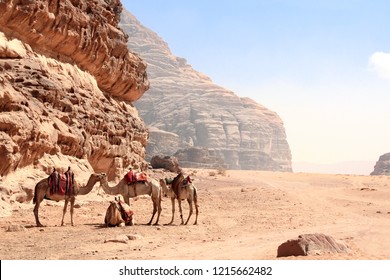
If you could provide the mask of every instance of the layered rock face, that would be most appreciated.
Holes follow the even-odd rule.
[[[127,37],[117,26],[122,9],[121,0],[112,0],[108,1],[76,0],[63,1],[59,0],[48,1],[42,0],[27,0],[23,1],[0,1],[0,30],[8,36],[18,39],[28,44],[35,50],[40,53],[58,60],[77,64],[80,68],[89,72],[95,77],[100,88],[105,92],[109,92],[112,96],[119,97],[129,101],[134,101],[141,97],[149,85],[145,71],[146,65],[137,55],[130,53],[126,45]]]
[[[375,165],[374,170],[370,175],[390,175],[390,153],[386,153],[386,154],[380,156],[378,160]]]
[[[74,1],[0,1],[0,156],[2,160],[0,167],[0,175],[4,176],[17,169],[32,164],[37,165],[40,158],[46,155],[64,155],[81,159],[87,159],[95,171],[103,171],[108,173],[110,178],[114,177],[118,169],[130,165],[146,168],[145,155],[145,148],[148,138],[148,132],[136,109],[130,102],[138,99],[148,87],[149,83],[146,77],[146,65],[136,54],[129,54],[126,41],[127,37],[116,25],[122,8],[119,1]]]
[[[291,171],[291,154],[282,121],[277,114],[247,98],[240,98],[232,92],[214,84],[207,76],[194,70],[184,59],[174,56],[170,51],[167,44],[153,32],[140,24],[134,16],[124,10],[122,14],[120,26],[132,39],[129,43],[129,47],[138,53],[148,64],[148,76],[151,82],[150,90],[139,100],[135,104],[145,122],[150,129],[150,141],[147,147],[147,160],[157,154],[168,155],[176,155],[182,167],[223,167],[231,169],[253,169],[283,171]]]

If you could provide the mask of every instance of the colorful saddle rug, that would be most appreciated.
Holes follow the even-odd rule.
[[[51,195],[55,194],[64,195],[74,195],[74,173],[68,169],[69,170],[64,173],[60,173],[55,170],[51,174],[48,179],[49,184],[50,192]]]
[[[147,174],[143,172],[139,172],[135,173],[134,171],[129,171],[125,176],[126,179],[128,184],[139,183],[145,183],[147,180]]]

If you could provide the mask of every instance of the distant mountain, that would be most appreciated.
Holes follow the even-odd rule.
[[[294,172],[316,173],[331,174],[346,174],[365,175],[369,175],[372,170],[375,163],[374,161],[347,161],[341,162],[326,164],[322,164],[305,162],[293,162],[293,168]]]
[[[371,172],[371,175],[390,175],[390,153],[387,153],[380,156],[374,167],[374,171]]]
[[[235,93],[213,83],[209,77],[193,69],[187,62],[185,58],[179,58],[172,54],[167,44],[153,31],[145,27],[130,13],[124,10],[121,16],[120,26],[129,36],[128,44],[129,48],[141,56],[148,64],[147,71],[150,82],[150,88],[141,99],[134,103],[140,115],[149,128],[150,137],[146,152],[148,161],[155,155],[173,155],[177,157],[182,167],[215,167],[219,166],[231,169],[245,169],[287,171],[291,171],[291,154],[282,120],[276,113],[248,98],[240,98]]]

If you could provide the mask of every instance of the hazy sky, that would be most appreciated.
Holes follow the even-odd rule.
[[[194,0],[190,1],[168,0],[122,0],[123,5],[144,25],[159,34],[168,44],[174,55],[186,58],[193,68],[207,75],[217,84],[233,91],[239,96],[250,97],[278,114],[283,119],[294,162],[332,163],[341,161],[360,160],[376,161],[380,155],[390,151],[390,14],[390,1],[364,0],[316,0],[241,0]]]

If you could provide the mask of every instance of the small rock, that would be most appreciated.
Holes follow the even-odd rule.
[[[128,236],[124,235],[119,235],[114,238],[112,239],[107,239],[103,242],[106,243],[111,242],[118,243],[122,243],[127,244],[129,240]]]
[[[141,235],[133,234],[129,234],[131,235],[127,235],[128,240],[137,240],[142,239],[142,236]]]
[[[24,231],[28,230],[23,226],[21,225],[9,225],[6,230],[8,232],[15,232]]]

